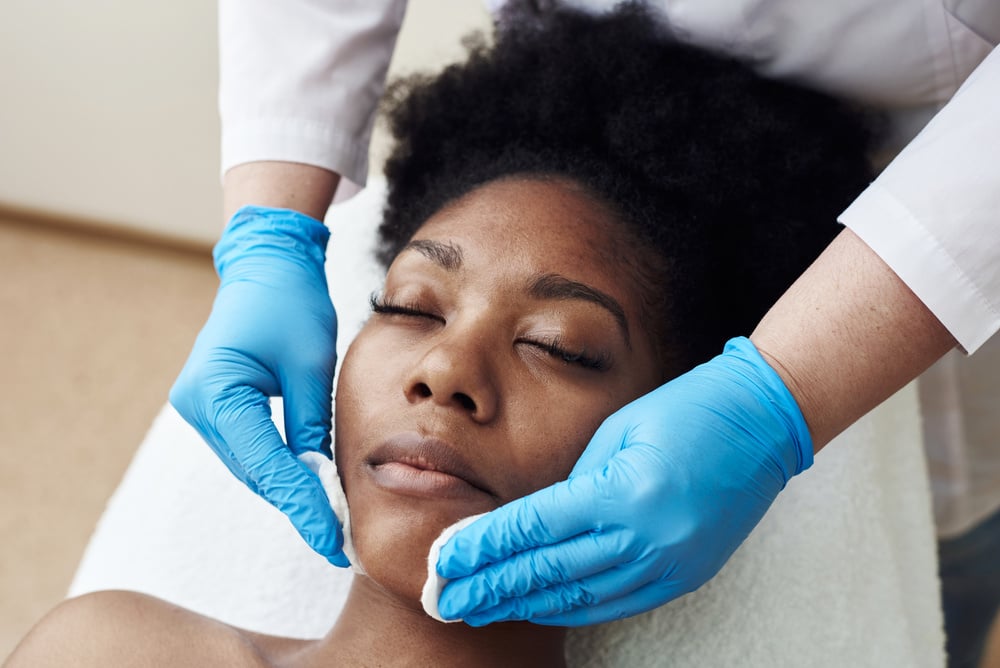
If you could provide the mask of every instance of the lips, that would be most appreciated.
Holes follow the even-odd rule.
[[[407,432],[392,437],[375,449],[365,460],[368,471],[378,486],[396,493],[414,497],[457,499],[488,496],[496,500],[495,495],[464,456],[446,442],[412,432]]]

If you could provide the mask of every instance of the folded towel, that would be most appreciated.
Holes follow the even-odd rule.
[[[921,447],[915,390],[908,387],[846,431],[817,456],[814,467],[792,480],[767,515],[718,576],[701,589],[651,613],[621,622],[571,632],[567,652],[571,666],[684,666],[937,667],[945,665],[930,498]],[[95,530],[69,594],[112,588],[140,590],[247,629],[304,638],[322,636],[335,622],[353,576],[311,552],[284,517],[241,485],[172,409],[165,407],[151,428]],[[377,185],[330,212],[331,240],[328,264],[331,289],[340,317],[340,354],[367,315],[366,296],[379,285],[379,273],[369,258],[384,191]]]

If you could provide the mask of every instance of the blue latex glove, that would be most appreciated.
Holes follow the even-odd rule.
[[[310,449],[330,456],[331,396],[335,363],[336,316],[328,292],[324,268],[325,250],[330,232],[317,220],[291,210],[245,207],[236,212],[214,249],[215,265],[221,282],[209,319],[198,336],[188,360],[171,391],[169,400],[181,415],[196,428],[232,473],[251,489],[286,514],[310,547],[340,567],[349,565],[341,550],[342,531],[319,481],[295,456]],[[283,442],[271,418],[269,396],[283,396],[287,445]]]
[[[478,626],[501,620],[526,619],[543,624],[578,626],[614,620],[647,611],[694,590],[713,577],[752,530],[791,477],[812,465],[812,441],[798,406],[783,383],[746,338],[730,340],[722,354],[620,409],[602,424],[567,480],[499,508],[455,535],[442,549],[437,566],[440,575],[454,580],[445,587],[438,605],[443,616]]]

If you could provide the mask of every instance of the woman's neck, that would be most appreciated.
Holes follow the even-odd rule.
[[[320,642],[310,648],[307,664],[311,666],[398,666],[431,665],[443,668],[454,666],[474,666],[481,667],[518,665],[519,667],[564,665],[563,644],[565,633],[561,628],[541,626],[523,622],[495,624],[475,629],[462,623],[445,624],[428,617],[419,606],[410,605],[396,598],[366,577],[355,577],[347,601],[335,626]]]

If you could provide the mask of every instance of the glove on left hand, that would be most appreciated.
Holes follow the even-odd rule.
[[[324,252],[330,234],[322,223],[295,211],[246,206],[236,213],[213,252],[221,283],[210,316],[169,396],[173,406],[201,435],[236,477],[288,516],[310,547],[338,566],[350,565],[342,552],[342,531],[319,481],[295,456],[306,451],[320,451],[330,457],[331,395],[335,361],[336,316],[328,292],[324,268]],[[283,442],[271,418],[269,396],[283,396],[287,446]]]
[[[614,620],[644,612],[698,588],[716,573],[756,525],[789,479],[812,464],[812,443],[805,421],[792,395],[748,339],[732,339],[720,355],[620,409],[602,424],[567,480],[503,506],[457,533],[442,549],[436,568],[443,577],[451,579],[440,597],[439,610],[446,619],[463,619],[474,627],[505,620],[527,619],[540,624],[578,626]]]

